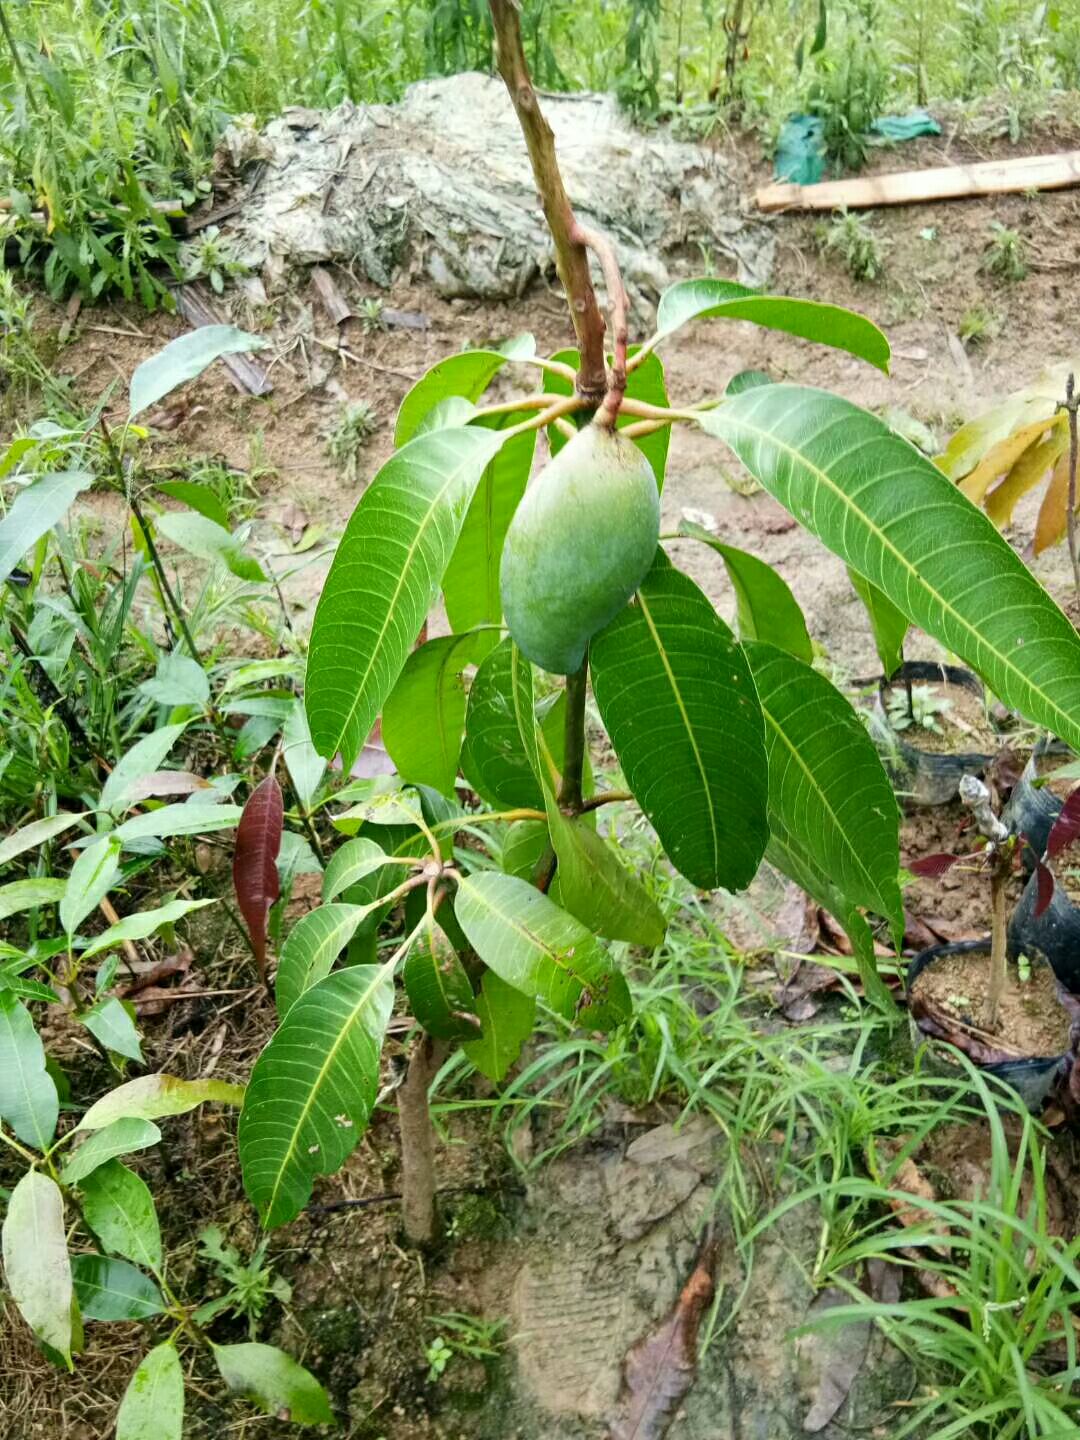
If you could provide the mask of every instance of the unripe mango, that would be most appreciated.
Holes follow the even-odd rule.
[[[519,505],[507,534],[501,562],[500,585],[504,615],[515,643],[528,659],[551,673],[571,674],[580,668],[589,639],[615,616],[640,586],[654,559],[659,537],[659,498],[655,475],[640,449],[611,429],[589,423],[538,474]]]

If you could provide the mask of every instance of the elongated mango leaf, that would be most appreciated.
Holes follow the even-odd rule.
[[[165,1342],[152,1349],[140,1363],[128,1384],[117,1415],[116,1440],[181,1440],[183,1428],[184,1400],[183,1373],[178,1354],[172,1342]]]
[[[191,913],[217,902],[212,898],[201,900],[175,900],[149,911],[144,911],[125,917],[93,939],[81,954],[81,958],[85,960],[127,941],[142,940]]]
[[[1057,462],[1039,510],[1033,545],[1035,556],[1041,555],[1045,549],[1061,541],[1067,533],[1068,499],[1071,461],[1067,450]]]
[[[82,1316],[86,1319],[105,1321],[143,1320],[165,1311],[164,1301],[158,1286],[147,1276],[128,1262],[99,1255],[86,1254],[73,1257],[71,1264],[75,1294]]]
[[[989,521],[933,465],[879,421],[848,402],[824,392],[781,384],[748,391],[702,417],[701,426],[730,445],[764,487],[845,561],[885,593],[906,616],[974,668],[1004,703],[1057,735],[1073,748],[1080,748],[1080,636]]]
[[[11,990],[0,990],[0,1118],[23,1143],[42,1151],[47,1149],[54,1135],[59,1113],[59,1101],[55,1082],[47,1070],[45,1051],[28,1011]]]
[[[60,1178],[66,1185],[76,1184],[107,1161],[157,1144],[161,1137],[161,1131],[151,1121],[137,1117],[124,1117],[91,1134],[74,1152],[63,1167]]]
[[[813,647],[803,614],[788,585],[772,567],[749,552],[722,542],[699,525],[684,520],[680,527],[680,533],[710,546],[722,559],[736,596],[739,638],[743,640],[757,640],[776,645],[803,660],[810,662],[813,657]]]
[[[1068,450],[1069,438],[1066,417],[1062,413],[1058,423],[1051,427],[1045,439],[1028,448],[1001,482],[986,496],[984,507],[989,517],[999,528],[1003,528],[1011,522],[1015,506],[1023,496],[1042,482]]]
[[[210,485],[188,481],[158,481],[155,485],[156,490],[213,521],[226,530],[229,524],[229,517],[227,509]]]
[[[768,780],[763,720],[746,657],[699,588],[660,553],[634,601],[592,640],[590,663],[595,699],[630,788],[652,823],[672,863],[699,887],[736,890],[747,885],[755,874],[766,844]]]
[[[76,1128],[80,1130],[100,1130],[123,1118],[155,1119],[186,1113],[203,1103],[212,1101],[235,1106],[242,1104],[244,1093],[243,1087],[215,1079],[187,1080],[161,1073],[141,1076],[125,1083],[104,1095],[87,1110]]]
[[[265,347],[266,341],[229,325],[220,324],[203,326],[179,336],[137,367],[132,375],[129,394],[129,418],[132,419],[167,396],[182,384],[198,376],[217,359],[226,354],[252,351]]]
[[[284,809],[281,788],[274,775],[270,774],[252,791],[245,805],[238,825],[233,860],[233,882],[238,905],[247,927],[260,976],[264,976],[266,968],[267,922],[270,909],[279,896],[280,884],[276,861],[281,845]]]
[[[732,282],[713,279],[679,281],[661,295],[657,313],[657,332],[665,337],[695,318],[722,318],[750,321],[758,325],[846,351],[888,373],[891,351],[885,335],[866,317],[838,306],[804,299],[756,294],[750,291],[736,295]]]
[[[455,915],[471,945],[493,972],[523,993],[539,999],[563,1018],[579,1021],[585,1028],[610,1029],[629,1017],[632,1007],[625,979],[613,966],[609,956],[588,929],[528,883],[498,872],[478,872],[461,878],[455,902]]]
[[[557,873],[561,905],[596,934],[652,949],[662,944],[667,928],[665,918],[640,881],[617,857],[613,848],[581,819],[572,820],[563,814],[549,791],[547,797],[548,829],[558,862]]]
[[[535,1023],[536,1000],[505,982],[491,969],[484,973],[474,1007],[482,1028],[481,1038],[462,1042],[462,1050],[479,1071],[493,1081],[501,1081],[517,1058]]]
[[[401,776],[408,781],[427,784],[446,795],[453,797],[465,724],[466,698],[462,673],[474,656],[476,635],[442,637],[431,640],[410,655],[382,710],[382,738]]]
[[[323,876],[322,897],[324,902],[331,901],[364,878],[385,865],[386,853],[374,839],[363,835],[348,841],[337,850],[328,862]]]
[[[458,634],[480,624],[498,624],[503,620],[499,579],[501,556],[507,530],[526,487],[534,456],[537,432],[531,429],[507,441],[486,467],[467,512],[464,524],[443,578],[443,591],[447,614],[452,630]],[[479,642],[493,644],[498,637],[494,631],[476,637]]]
[[[358,925],[368,912],[367,907],[340,903],[323,904],[300,918],[292,928],[281,951],[275,983],[275,1000],[279,1016],[284,1018],[303,993],[329,973],[335,961],[354,934]]]
[[[6,581],[21,559],[36,542],[61,520],[76,498],[94,482],[90,472],[72,471],[47,473],[19,492],[0,524],[0,584]]]
[[[12,915],[45,905],[60,903],[67,890],[67,879],[58,877],[43,877],[16,881],[0,887],[0,920],[7,919]]]
[[[267,577],[259,563],[244,551],[243,545],[226,529],[205,515],[190,511],[166,512],[157,517],[156,528],[177,546],[195,557],[224,565],[231,573],[246,581],[265,582]]]
[[[26,851],[37,847],[67,830],[84,817],[84,812],[63,812],[30,823],[11,833],[0,845],[0,865],[4,865]]]
[[[852,585],[866,609],[884,677],[891,678],[903,664],[904,646],[910,625],[908,618],[882,591],[849,566],[848,575]]]
[[[119,875],[120,842],[113,833],[93,841],[79,856],[73,865],[59,909],[60,922],[69,937],[75,933],[79,925],[109,892]]]
[[[1027,451],[1037,445],[1053,424],[1052,420],[1037,419],[1006,436],[991,447],[975,467],[958,481],[959,488],[966,497],[979,506],[983,503],[988,491],[999,478],[1009,473],[1024,456]]]
[[[400,450],[420,432],[422,421],[436,406],[450,397],[460,397],[468,401],[476,401],[488,387],[494,377],[510,358],[524,358],[535,353],[535,342],[530,334],[517,337],[501,350],[469,350],[451,356],[432,367],[407,393],[399,409],[395,426],[394,445]]]
[[[413,1016],[428,1034],[443,1040],[478,1039],[481,1032],[481,1023],[476,1013],[476,1001],[471,983],[453,946],[439,925],[433,922],[421,935],[407,957],[403,969],[403,979]]]
[[[870,736],[845,697],[821,674],[773,646],[755,642],[745,646],[765,719],[769,769],[769,812],[771,829],[778,823],[798,838],[813,863],[851,905],[861,905],[886,917],[897,936],[902,934],[903,914],[899,882],[899,814],[893,791]]]
[[[105,1250],[153,1271],[159,1270],[162,1262],[160,1227],[152,1195],[142,1179],[116,1159],[110,1159],[79,1181],[83,1196],[83,1216]]]
[[[151,838],[166,838],[183,835],[194,835],[236,828],[242,819],[242,808],[233,804],[189,803],[175,803],[136,815],[123,822],[112,834],[126,845],[130,841]]]
[[[417,437],[394,455],[378,472],[355,510],[339,546],[317,608],[310,641],[306,702],[313,744],[329,760],[340,751],[346,771],[352,767],[388,694],[395,684],[435,598],[481,475],[502,444],[502,433],[481,428],[445,429]]]
[[[650,354],[628,377],[626,397],[660,407],[669,405],[663,363],[656,354]],[[664,427],[648,435],[636,438],[634,442],[649,461],[657,480],[658,486],[662,491],[671,434],[670,427]],[[544,378],[545,391],[552,394],[570,396],[573,392],[572,382],[557,374],[546,372]],[[580,353],[572,347],[558,352],[551,358],[569,365],[576,371],[580,366]],[[551,454],[558,454],[567,438],[553,427],[548,431]],[[617,422],[620,429],[634,423],[635,417],[625,414]],[[628,355],[634,356],[641,346],[631,346]]]
[[[300,1425],[333,1425],[334,1419],[325,1391],[309,1372],[277,1347],[253,1342],[213,1346],[214,1360],[222,1377],[232,1392],[252,1402],[266,1414]]]
[[[87,1010],[80,1013],[78,1017],[81,1022],[99,1042],[111,1052],[142,1063],[143,1058],[139,1036],[135,1024],[133,1007],[115,996],[100,996]]]
[[[209,680],[203,667],[193,657],[177,652],[161,655],[155,676],[142,682],[137,688],[139,693],[160,704],[171,707],[180,706],[205,707],[209,699]]]
[[[365,1129],[377,1094],[380,1052],[393,1001],[393,964],[378,966],[359,965],[329,974],[298,999],[253,1067],[240,1119],[238,1141],[245,1190],[268,1229],[293,1219],[309,1200],[315,1176],[335,1172],[354,1149]]]
[[[70,1370],[73,1332],[73,1286],[66,1238],[63,1197],[54,1180],[33,1169],[24,1174],[11,1192],[2,1229],[2,1250],[7,1287],[21,1315],[37,1337],[63,1358]]]
[[[523,675],[513,642],[507,637],[482,661],[471,684],[466,712],[465,741],[461,756],[461,767],[470,784],[495,808],[543,808],[543,795],[535,767],[535,737],[529,750],[518,719],[518,708],[528,709],[532,697],[531,674]],[[515,685],[521,693],[515,702]]]
[[[547,825],[544,821],[532,820],[515,821],[507,828],[501,858],[503,872],[531,881],[534,877],[538,866],[549,844]]]
[[[283,756],[288,773],[297,797],[304,811],[310,810],[327,768],[325,760],[316,751],[311,739],[306,712],[302,699],[296,699],[283,727]]]

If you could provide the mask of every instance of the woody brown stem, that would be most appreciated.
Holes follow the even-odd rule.
[[[557,270],[567,295],[581,358],[576,391],[590,406],[599,407],[607,391],[604,345],[605,325],[591,280],[587,248],[581,237],[558,167],[553,133],[541,111],[525,60],[518,10],[513,0],[488,0],[494,28],[498,68],[509,93],[526,142],[535,179],[554,244]]]
[[[439,1233],[435,1193],[434,1138],[429,1103],[430,1085],[446,1053],[446,1045],[424,1034],[416,1039],[410,1055],[406,1078],[398,1090],[398,1105],[402,1167],[402,1220],[406,1237],[413,1245],[426,1246],[433,1244]]]
[[[626,388],[627,378],[628,318],[628,299],[615,251],[605,236],[576,222],[574,234],[576,238],[596,254],[600,262],[609,299],[614,350],[612,370],[605,398],[595,422],[611,427],[615,424]]]

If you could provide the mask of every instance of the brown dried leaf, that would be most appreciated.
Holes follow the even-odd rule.
[[[283,796],[275,776],[270,774],[253,790],[245,805],[237,828],[233,864],[233,881],[239,907],[247,926],[261,979],[265,980],[266,966],[267,922],[270,908],[279,895],[279,880],[276,862],[281,842],[283,826]]]
[[[991,447],[977,466],[959,482],[959,488],[966,497],[981,506],[990,487],[997,478],[1009,472],[1028,448],[1036,443],[1053,423],[1052,419],[1043,419],[1025,426],[1009,435]]]
[[[697,1332],[702,1315],[713,1294],[712,1268],[715,1246],[710,1240],[704,1248],[697,1265],[670,1314],[653,1333],[639,1341],[627,1354],[624,1370],[624,1393],[609,1432],[609,1440],[662,1440],[696,1375]]]
[[[294,501],[290,501],[283,507],[279,517],[279,523],[285,531],[290,541],[294,546],[299,544],[310,523],[310,518],[302,506]]]
[[[1034,555],[1038,556],[1045,550],[1060,542],[1066,533],[1070,466],[1070,458],[1067,450],[1059,459],[1054,469],[1050,483],[1044,495],[1037,519],[1033,544]]]
[[[985,511],[997,526],[1004,527],[1010,523],[1016,505],[1023,496],[1038,485],[1056,463],[1068,441],[1066,418],[1063,413],[1052,425],[1049,433],[1043,440],[1027,449],[1000,484],[985,499]]]

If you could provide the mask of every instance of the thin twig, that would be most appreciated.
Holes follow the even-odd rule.
[[[1080,606],[1080,556],[1078,556],[1076,522],[1078,453],[1078,428],[1077,413],[1080,403],[1075,393],[1075,376],[1070,372],[1066,382],[1066,400],[1056,406],[1057,413],[1064,410],[1068,415],[1069,437],[1069,478],[1067,504],[1067,543],[1073,574],[1076,599]]]

